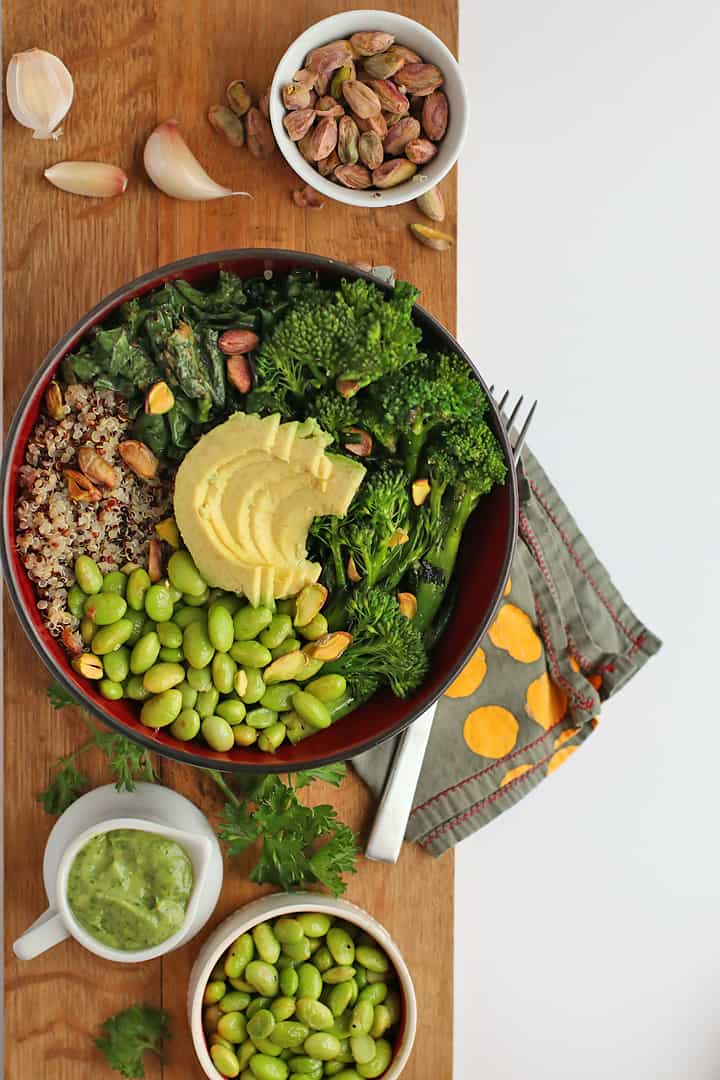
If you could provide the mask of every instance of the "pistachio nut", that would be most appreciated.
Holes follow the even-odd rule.
[[[292,198],[295,205],[302,209],[307,209],[318,210],[324,208],[325,203],[320,194],[308,185],[301,189],[297,189],[292,192]]]
[[[311,71],[320,74],[329,74],[353,59],[353,51],[349,41],[341,39],[329,43],[313,50],[307,55],[304,66]]]
[[[99,490],[82,472],[69,468],[63,469],[63,476],[66,481],[68,495],[71,500],[79,502],[97,502],[101,500],[102,496]]]
[[[409,541],[409,534],[403,529],[397,529],[391,536],[388,541],[388,547],[392,548],[403,545]]]
[[[207,116],[210,124],[216,132],[224,137],[230,145],[240,148],[244,145],[245,137],[243,119],[227,106],[221,105],[211,105],[208,110]]]
[[[386,122],[388,129],[405,117],[408,113],[399,113],[387,111],[383,111],[382,115]]]
[[[346,650],[352,642],[353,638],[351,633],[344,631],[338,631],[325,635],[304,647],[304,652],[313,659],[325,661],[332,661],[338,659]]]
[[[174,517],[171,516],[155,524],[155,531],[160,539],[164,541],[175,549],[180,549],[180,537],[178,528]]]
[[[437,222],[442,222],[445,217],[445,206],[443,197],[437,186],[430,189],[415,200],[416,204],[423,214],[431,220]]]
[[[381,111],[381,104],[378,96],[371,87],[357,80],[346,80],[342,85],[343,95],[353,113],[362,118],[379,115]]]
[[[389,33],[381,31],[367,31],[363,32],[356,32],[350,38],[350,44],[355,55],[359,56],[368,57],[385,51],[394,43],[394,36]]]
[[[431,487],[429,480],[426,478],[419,478],[413,482],[411,489],[413,505],[418,506],[423,505],[430,493]]]
[[[335,72],[330,83],[330,96],[337,100],[341,99],[342,93],[342,84],[346,81],[355,78],[355,67],[353,63],[345,64]]]
[[[353,379],[337,379],[335,384],[337,392],[339,393],[341,397],[348,399],[354,396],[360,388],[360,385],[358,381]]]
[[[112,488],[116,486],[117,480],[115,469],[93,446],[80,447],[77,454],[79,467],[85,476],[90,480],[105,487]]]
[[[274,137],[268,120],[258,107],[254,106],[249,109],[245,119],[247,144],[252,155],[259,159],[266,159],[272,155],[275,147]],[[297,112],[289,115],[298,116]]]
[[[303,627],[310,623],[316,614],[320,612],[328,597],[328,589],[320,583],[316,582],[305,586],[296,597],[295,606],[294,626]]]
[[[383,52],[366,58],[363,62],[363,69],[374,78],[383,79],[390,78],[395,75],[406,62],[405,57],[397,47],[392,47]]]
[[[173,407],[175,403],[175,398],[172,391],[166,382],[159,381],[150,386],[146,393],[144,406],[146,414],[153,415],[162,415],[170,411]]]
[[[442,232],[429,226],[420,224],[413,223],[409,225],[410,230],[418,241],[434,250],[441,251],[449,249],[454,242],[454,238],[448,234]]]
[[[387,134],[388,126],[385,117],[381,114],[366,118],[360,118],[354,114],[354,118],[361,132],[370,131],[374,131],[383,140]]]
[[[334,172],[334,176],[342,185],[352,189],[365,189],[371,186],[372,180],[370,172],[364,165],[358,164],[351,165],[341,165],[336,168]]]
[[[403,45],[395,45],[394,47],[398,54],[402,56],[405,64],[416,63],[421,63],[422,60],[421,56],[411,49]]]
[[[338,129],[337,152],[340,162],[345,165],[350,165],[355,164],[358,160],[358,147],[359,133],[357,125],[351,117],[347,116],[343,116],[339,122]]]
[[[146,444],[138,440],[127,440],[118,444],[118,451],[125,464],[138,476],[143,479],[151,479],[156,476],[159,466],[158,458]]]
[[[392,113],[404,115],[409,112],[409,99],[401,92],[393,81],[388,79],[374,79],[370,85],[380,101],[382,109]]]
[[[399,74],[398,83],[405,90],[411,94],[421,96],[425,96],[431,93],[443,84],[444,80],[442,73],[436,65],[421,63],[406,63]]]
[[[382,140],[374,131],[363,132],[359,139],[358,146],[358,154],[362,163],[366,165],[371,171],[381,165],[384,159],[384,152]]]
[[[259,343],[259,339],[258,335],[249,329],[242,328],[240,329],[232,329],[224,331],[220,336],[218,340],[218,346],[225,355],[229,356],[248,353],[257,347]]]
[[[290,139],[296,142],[303,138],[310,131],[315,119],[315,111],[311,108],[305,108],[286,113],[282,120]]]
[[[315,89],[317,78],[317,73],[306,68],[301,68],[293,75],[293,82],[305,85],[310,89]]]
[[[298,149],[305,160],[312,164],[314,161],[311,156],[310,147],[310,142],[312,134],[312,131],[308,131],[306,135],[296,143]]]
[[[338,139],[338,124],[335,119],[326,117],[318,121],[312,132],[309,145],[312,161],[318,161],[326,157],[335,150]]]
[[[290,111],[308,108],[314,105],[316,98],[315,92],[304,84],[292,82],[283,87],[282,92],[282,98],[285,108]]]
[[[425,164],[434,158],[438,151],[436,144],[425,138],[420,137],[412,140],[405,145],[405,156],[411,161],[416,164]]]
[[[407,143],[418,137],[420,133],[420,123],[414,117],[406,116],[391,127],[384,141],[383,146],[386,154],[393,156],[401,155]]]
[[[352,555],[350,555],[347,561],[346,570],[348,580],[355,584],[361,580],[361,576],[358,570],[354,559]]]
[[[408,592],[398,592],[397,599],[401,613],[409,620],[413,619],[417,612],[417,600],[415,594]]]
[[[246,394],[252,389],[252,371],[249,361],[245,355],[237,355],[228,357],[226,364],[226,371],[229,382],[242,394]]]
[[[318,99],[314,105],[315,113],[318,118],[323,118],[328,117],[338,119],[345,114],[345,110],[344,105],[331,96],[327,95]]]
[[[354,426],[350,426],[343,432],[344,444],[344,449],[358,457],[364,457],[368,456],[372,453],[373,443],[371,435],[365,430]]]
[[[333,72],[331,70],[327,72],[321,72],[317,74],[315,87],[318,97],[328,96],[330,83]]]
[[[227,85],[226,92],[226,99],[233,112],[239,117],[243,117],[252,105],[252,100],[243,80],[234,80]]]
[[[156,584],[163,578],[162,551],[160,543],[157,539],[151,538],[149,542],[148,557],[148,574],[152,583]]]
[[[74,670],[86,678],[96,680],[102,679],[104,675],[103,664],[101,658],[91,653],[83,653],[72,660],[72,666]]]
[[[79,657],[83,650],[77,633],[68,626],[66,626],[61,633],[61,641],[64,647],[71,657]]]
[[[393,187],[412,178],[416,171],[416,166],[404,157],[385,162],[373,171],[372,181],[375,186],[381,189]]]
[[[53,379],[48,386],[45,392],[44,398],[47,411],[52,418],[58,421],[64,419],[64,400],[62,390],[59,383]]]
[[[258,108],[266,120],[270,121],[269,94],[269,90],[266,90],[261,96],[258,101]]]
[[[425,98],[422,110],[422,127],[427,137],[433,141],[438,141],[444,137],[448,123],[449,110],[447,97],[442,90],[435,90]]]
[[[341,164],[337,151],[333,151],[331,154],[317,162],[317,169],[321,176],[326,177],[333,178],[332,175],[337,167]]]

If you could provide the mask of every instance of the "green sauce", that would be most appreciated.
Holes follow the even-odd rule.
[[[159,834],[130,829],[119,829],[96,835],[77,854],[70,869],[67,891],[68,903],[79,924],[99,942],[116,949],[130,951],[148,948],[160,944],[179,930],[183,924],[193,884],[192,864],[187,852],[176,842]]]

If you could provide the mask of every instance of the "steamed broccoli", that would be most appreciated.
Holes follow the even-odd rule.
[[[423,334],[412,318],[412,309],[419,290],[405,282],[399,282],[390,296],[368,281],[358,279],[350,283],[343,280],[337,294],[336,305],[346,311],[354,332],[340,353],[334,375],[341,381],[357,381],[361,388],[392,372],[397,372],[418,358],[418,345]]]
[[[346,398],[341,395],[332,387],[316,395],[308,404],[309,414],[316,418],[323,430],[332,435],[335,442],[340,442],[342,432],[353,426],[357,425],[359,417],[358,401],[356,397]]]
[[[318,291],[318,293],[297,302],[262,342],[257,357],[257,373],[261,385],[302,398],[314,389],[320,388],[327,380],[329,371],[334,370],[343,340],[352,329],[346,311],[339,310],[333,301],[333,293]]]
[[[407,477],[400,467],[385,463],[366,477],[352,505],[350,517],[341,527],[341,540],[354,561],[364,583],[371,587],[389,574],[408,538],[410,500]]]

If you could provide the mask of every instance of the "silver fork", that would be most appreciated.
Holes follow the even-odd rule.
[[[366,857],[372,860],[393,863],[397,862],[407,827],[413,800],[431,731],[437,703],[435,702],[410,725],[400,737],[377,810],[365,851]],[[512,429],[524,402],[524,395],[520,396],[510,413],[506,416],[505,409],[509,396],[507,389],[499,401],[495,400],[501,420],[509,436],[514,464],[517,466],[538,402],[533,402],[523,424],[513,441]],[[488,391],[494,398],[494,385]]]

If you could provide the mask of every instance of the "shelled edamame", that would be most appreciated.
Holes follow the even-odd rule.
[[[145,569],[132,564],[104,576],[93,559],[83,555],[75,561],[75,581],[68,593],[68,608],[81,622],[81,636],[87,650],[73,659],[74,670],[97,683],[100,694],[108,700],[128,699],[139,702],[141,723],[153,729],[167,728],[176,739],[185,742],[200,738],[218,753],[253,746],[265,753],[274,753],[286,739],[294,744],[323,729],[352,709],[354,703],[343,675],[320,674],[325,660],[338,658],[352,640],[346,632],[329,633],[321,610],[328,592],[320,583],[306,586],[296,597],[278,601],[276,611],[264,606],[253,607],[238,596],[207,586],[187,550],[175,550],[167,562],[167,578],[153,582]]]
[[[203,999],[203,1025],[213,1063],[222,1077],[251,1077],[255,1080],[322,1080],[333,1075],[341,1080],[373,1080],[383,1076],[391,1062],[402,1011],[399,984],[390,960],[376,942],[356,926],[319,912],[309,911],[261,923],[234,941],[213,967]],[[316,959],[326,953],[330,963],[317,966]]]

